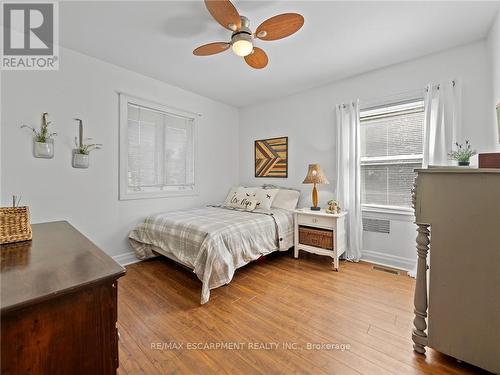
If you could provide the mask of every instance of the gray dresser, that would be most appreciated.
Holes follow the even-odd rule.
[[[417,241],[418,263],[415,296],[415,315],[413,337],[415,351],[424,354],[426,345],[458,359],[495,373],[500,373],[500,169],[444,168],[419,169],[414,191],[414,204],[418,230]]]

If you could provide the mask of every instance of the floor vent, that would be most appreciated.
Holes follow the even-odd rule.
[[[390,222],[389,220],[381,219],[367,218],[363,218],[362,220],[363,226],[363,230],[366,231],[371,232],[384,233],[389,234],[390,232]]]
[[[395,275],[400,275],[400,271],[394,269],[388,268],[381,266],[372,266],[373,270],[378,271],[389,273]]]

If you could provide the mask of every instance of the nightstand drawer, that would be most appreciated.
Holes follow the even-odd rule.
[[[298,217],[298,224],[300,225],[313,226],[313,227],[318,226],[329,228],[335,228],[335,218],[323,217],[316,215],[299,214]]]
[[[333,250],[333,231],[331,230],[312,228],[304,226],[299,226],[299,244],[307,245],[311,246],[325,249],[329,250]]]

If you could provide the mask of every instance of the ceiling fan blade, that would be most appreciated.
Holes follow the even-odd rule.
[[[230,30],[235,31],[241,28],[241,21],[240,16],[238,12],[232,3],[228,0],[205,0],[205,4],[209,12],[215,20],[225,28]]]
[[[244,58],[247,64],[253,68],[257,69],[261,69],[266,67],[268,63],[268,57],[266,53],[261,49],[255,46],[253,52],[249,55],[245,56]]]
[[[193,52],[194,55],[199,56],[204,56],[213,55],[222,52],[226,50],[230,47],[230,43],[224,42],[216,42],[212,43],[206,44],[196,48]]]
[[[304,25],[304,18],[302,15],[295,13],[284,13],[286,14],[281,14],[268,19],[259,25],[255,33],[257,38],[267,41],[276,40],[287,37],[298,31]]]

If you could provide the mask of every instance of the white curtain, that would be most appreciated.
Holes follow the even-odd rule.
[[[345,254],[346,259],[357,262],[361,258],[362,238],[361,193],[360,154],[360,126],[359,101],[348,104],[341,104],[336,107],[337,147],[337,193],[341,207],[348,211],[347,222],[348,247]]]
[[[461,88],[458,82],[454,80],[453,81],[442,83],[429,83],[426,88],[424,100],[424,110],[425,114],[424,121],[423,169],[431,166],[445,166],[449,164],[448,154],[454,147],[455,142],[462,143],[461,134]],[[410,277],[416,277],[416,263],[414,268],[407,273]]]
[[[431,83],[427,85],[424,100],[424,109],[425,113],[424,126],[423,169],[431,165],[437,165],[444,166],[449,164],[448,154],[452,149],[455,142],[461,142],[460,129],[461,106],[460,101],[461,91],[456,81],[435,84]]]

